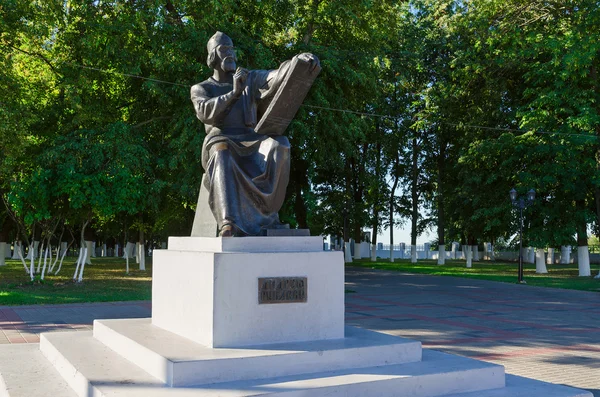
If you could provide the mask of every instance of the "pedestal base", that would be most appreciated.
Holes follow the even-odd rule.
[[[318,237],[267,237],[236,239],[172,239],[168,251],[154,251],[153,319],[95,321],[93,332],[58,332],[41,334],[40,345],[0,345],[0,397],[212,397],[276,396],[281,397],[369,396],[386,397],[593,397],[589,392],[509,376],[506,388],[504,367],[470,359],[422,349],[419,342],[349,327],[344,338],[343,318],[344,288],[343,260],[341,252],[321,252],[322,240]],[[274,290],[307,286],[303,300],[292,303],[259,303],[279,299],[259,295],[260,284]],[[299,298],[301,294],[284,295],[283,300]],[[282,281],[258,283],[265,278]]]
[[[243,238],[217,238],[209,239],[187,238],[169,239],[170,250],[155,250],[153,259],[152,324],[209,347],[235,347],[273,343],[336,339],[344,338],[344,266],[341,252],[322,251],[322,237],[247,237]],[[286,243],[291,239],[296,247],[294,252],[284,251],[290,248]]]

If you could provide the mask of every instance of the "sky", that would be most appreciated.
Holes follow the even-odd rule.
[[[405,243],[406,245],[410,245],[410,222],[405,222],[400,228],[394,227],[394,244]],[[435,231],[436,230],[426,230],[422,235],[417,238],[417,245],[421,245],[429,242],[437,237]],[[378,234],[377,242],[386,245],[388,245],[390,241],[390,234],[389,229],[385,229],[382,233]],[[369,231],[368,229],[365,230]]]

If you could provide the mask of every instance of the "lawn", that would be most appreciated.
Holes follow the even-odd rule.
[[[43,282],[37,280],[32,283],[25,271],[21,262],[17,260],[7,260],[7,265],[0,268],[0,305],[57,304],[67,303],[145,300],[151,299],[151,283],[152,265],[151,258],[146,259],[146,271],[139,271],[134,259],[130,261],[130,273],[126,274],[125,270],[126,266],[124,259],[116,258],[92,258],[92,265],[85,265],[83,283],[74,283],[72,279],[75,269],[76,258],[67,257],[58,276],[46,276]]]
[[[517,264],[508,262],[473,262],[473,268],[466,268],[465,261],[455,260],[446,261],[446,265],[437,265],[437,260],[420,260],[415,264],[410,263],[410,260],[397,260],[393,263],[383,259],[373,262],[368,259],[355,261],[347,265],[365,267],[376,269],[389,270],[412,273],[480,279],[502,282],[517,283]],[[599,264],[592,264],[592,277],[579,277],[577,265],[547,265],[549,273],[544,275],[535,273],[535,264],[524,264],[524,279],[528,285],[533,286],[559,288],[600,292],[600,280],[592,278],[598,274]]]
[[[147,258],[145,271],[139,271],[135,260],[130,260],[130,274],[125,274],[125,260],[118,258],[92,258],[92,265],[86,266],[83,283],[73,283],[72,278],[75,268],[74,263],[77,258],[66,258],[59,276],[47,276],[43,283],[38,280],[31,282],[20,261],[7,260],[7,265],[0,268],[0,305],[56,304],[67,303],[151,300],[151,283],[152,265],[151,258]],[[513,263],[474,262],[472,269],[465,268],[465,261],[447,261],[446,265],[440,266],[434,260],[422,260],[413,265],[407,260],[398,260],[392,264],[382,259],[376,262],[364,259],[354,262],[350,265],[378,269],[414,273],[482,279],[501,282],[515,283],[517,279],[517,265]],[[526,264],[524,275],[527,285],[600,292],[600,281],[590,277],[578,277],[577,265],[556,265],[548,266],[549,274],[545,275],[536,274],[534,265]],[[598,264],[593,264],[592,269],[593,274],[598,274]]]

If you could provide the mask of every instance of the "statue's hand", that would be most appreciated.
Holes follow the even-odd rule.
[[[233,77],[233,92],[236,97],[241,96],[246,86],[247,77],[249,73],[247,69],[242,68],[238,68],[235,73]]]
[[[298,55],[298,58],[306,62],[310,63],[310,71],[312,72],[316,70],[317,68],[319,69],[321,68],[319,58],[313,54],[309,53],[303,53]]]

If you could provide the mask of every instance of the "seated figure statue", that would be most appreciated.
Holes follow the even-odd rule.
[[[202,150],[202,164],[205,171],[203,183],[208,192],[208,204],[215,218],[220,237],[252,235],[263,235],[267,229],[283,227],[279,220],[278,213],[283,203],[289,178],[290,162],[290,144],[286,136],[260,134],[255,131],[257,124],[290,71],[290,61],[286,61],[275,71],[237,69],[235,53],[232,40],[222,32],[217,32],[207,43],[208,56],[207,63],[214,71],[212,77],[191,87],[191,97],[197,117],[205,124],[206,134]],[[297,56],[301,61],[309,63],[311,70],[320,69],[319,61],[314,55],[305,53]]]

